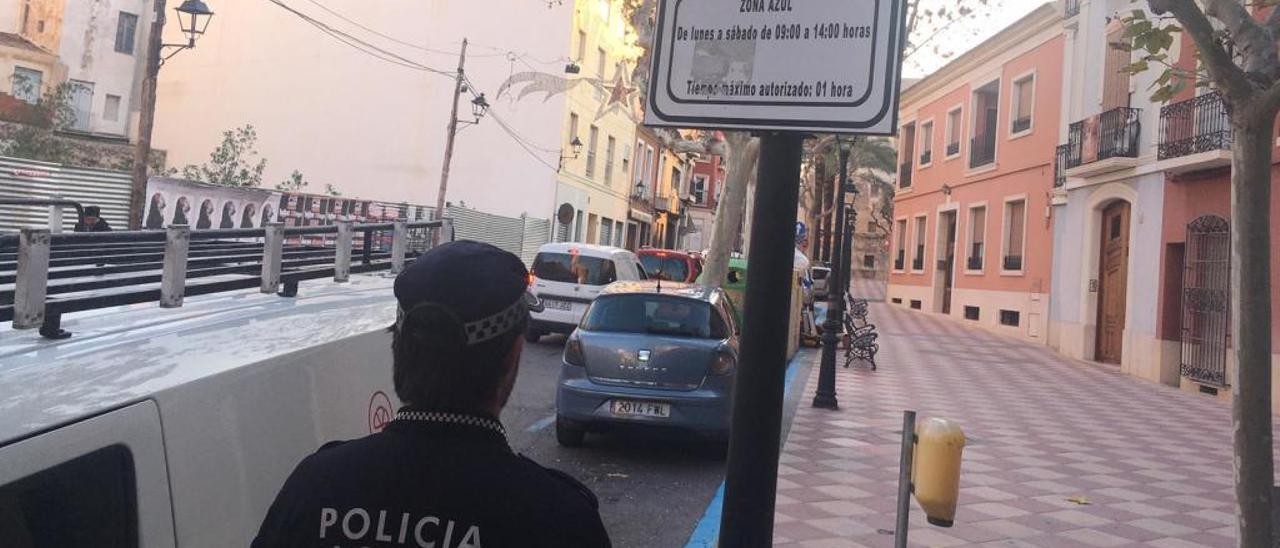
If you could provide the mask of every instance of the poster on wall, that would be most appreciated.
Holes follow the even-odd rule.
[[[187,225],[196,230],[213,229],[255,228],[276,220],[276,206],[280,192],[263,189],[228,187],[167,178],[153,177],[148,182],[148,199],[144,221],[144,229],[162,229],[172,225]]]

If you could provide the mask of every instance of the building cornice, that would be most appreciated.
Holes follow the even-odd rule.
[[[906,105],[920,103],[920,100],[949,87],[956,81],[995,59],[1006,55],[1012,50],[1024,50],[1036,47],[1041,43],[1032,39],[1037,35],[1051,29],[1061,32],[1062,13],[1059,11],[1058,2],[1047,2],[985,41],[972,48],[952,61],[915,83],[902,93],[901,104]]]

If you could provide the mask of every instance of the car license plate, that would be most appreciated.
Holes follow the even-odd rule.
[[[611,411],[614,416],[630,416],[645,417],[666,418],[670,418],[670,404],[663,403],[625,400],[611,400]]]
[[[542,299],[542,303],[545,308],[566,311],[572,311],[572,302],[552,299]]]

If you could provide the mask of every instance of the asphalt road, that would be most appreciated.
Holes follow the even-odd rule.
[[[553,335],[536,344],[526,344],[516,387],[502,416],[512,448],[544,465],[562,470],[577,478],[593,490],[599,499],[602,517],[615,547],[684,547],[723,479],[724,463],[723,449],[715,445],[688,439],[676,439],[648,432],[590,433],[583,448],[564,448],[557,445],[554,432],[555,396],[564,338]],[[787,401],[784,425],[788,425],[800,390],[794,386]]]

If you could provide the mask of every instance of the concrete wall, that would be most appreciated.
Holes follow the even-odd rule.
[[[444,71],[444,75],[404,67],[372,57],[338,41],[270,2],[238,2],[221,7],[197,48],[177,54],[161,71],[155,136],[156,146],[169,149],[171,166],[202,163],[221,140],[221,132],[250,123],[258,130],[260,154],[269,161],[263,185],[275,185],[296,168],[321,188],[329,182],[346,195],[371,199],[435,204],[440,175],[460,44],[464,36],[471,40],[465,73],[492,105],[492,114],[459,134],[453,159],[447,200],[497,214],[548,218],[554,214],[555,176],[564,112],[564,95],[533,94],[520,101],[496,96],[500,85],[514,72],[533,70],[560,77],[568,54],[572,3],[549,7],[543,2],[504,0],[484,3],[432,0],[334,0],[323,3],[329,8],[389,36],[429,50],[406,46],[366,33],[307,3],[290,3],[297,9],[414,61]],[[494,114],[526,142],[523,147],[495,121]],[[459,111],[470,120],[470,96],[465,94]],[[180,39],[176,27],[166,28],[166,42]]]

